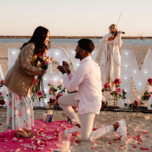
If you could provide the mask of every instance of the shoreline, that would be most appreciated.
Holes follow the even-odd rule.
[[[51,39],[80,39],[84,38],[93,39],[100,39],[104,36],[50,36]],[[0,36],[0,39],[29,39],[32,37],[30,36]],[[152,37],[148,36],[122,36],[122,39],[152,39]]]

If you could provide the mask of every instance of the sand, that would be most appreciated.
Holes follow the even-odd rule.
[[[101,139],[95,141],[99,142],[100,143],[92,142],[82,142],[79,144],[75,144],[77,143],[73,142],[74,149],[71,151],[80,152],[91,152],[89,151],[97,152],[102,151],[117,152],[121,151],[125,152],[134,151],[138,152],[139,151],[143,151],[139,148],[143,147],[144,148],[149,148],[149,151],[152,151],[152,133],[152,129],[151,127],[152,121],[149,120],[150,116],[150,114],[142,114],[142,116],[138,117],[137,117],[135,113],[133,117],[132,116],[132,121],[129,120],[129,116],[124,118],[124,114],[120,112],[117,118],[113,118],[113,114],[112,112],[108,112],[108,116],[105,117],[105,113],[101,111],[100,115],[96,116],[94,124],[96,128],[102,127],[100,125],[104,126],[113,124],[116,121],[122,119],[126,119],[127,123],[128,131],[131,134],[127,136],[132,138],[125,141],[116,141],[112,140],[117,137],[115,132]],[[133,49],[140,69],[141,69],[143,63],[149,48],[152,48],[152,45],[123,45],[122,48],[128,48]],[[3,44],[1,42],[0,47],[0,64],[1,64],[4,75],[6,76],[6,75],[8,71],[8,47],[21,47],[22,44],[11,44],[7,43]],[[0,113],[1,117],[0,119],[0,123],[2,123],[0,130],[5,130],[6,120],[6,110],[1,108]],[[54,112],[54,120],[62,120],[66,118],[62,113],[62,111],[56,111],[58,112]],[[135,96],[139,94],[140,93],[136,91],[136,89],[134,84],[132,80],[131,89],[132,91],[131,96],[131,100],[135,100]],[[42,113],[45,111],[41,110],[37,110],[35,115],[35,119],[42,119]],[[100,63],[101,55],[103,50],[103,46],[100,45],[101,49],[99,51],[96,61],[99,65]],[[110,93],[106,93],[105,96],[108,101],[109,106],[110,105],[114,103],[113,102],[112,97],[108,94]],[[133,139],[139,134],[140,134],[142,139],[141,145],[139,145],[137,141]],[[64,49],[67,45],[68,44],[52,44],[52,47],[64,47]],[[53,71],[55,72],[57,64],[57,62],[54,62]],[[119,149],[120,145],[124,145],[124,149]],[[147,131],[147,134],[143,134],[142,132],[143,130]],[[92,149],[90,148],[94,146],[98,148],[96,149]],[[133,148],[134,145],[137,145],[137,148]],[[144,89],[142,92],[144,92],[146,88],[146,85]],[[111,142],[114,144],[109,144],[109,142]],[[73,71],[73,67],[71,66],[72,71]],[[72,46],[77,46],[75,45],[69,45]],[[145,103],[146,107],[147,103]],[[125,114],[128,115],[129,113]],[[79,140],[79,137],[75,137],[78,138]]]

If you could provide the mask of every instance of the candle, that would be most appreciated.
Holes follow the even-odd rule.
[[[53,115],[53,111],[52,110],[48,110],[48,113],[49,115]]]
[[[43,121],[46,121],[47,113],[44,113],[43,116]]]
[[[69,149],[70,147],[70,142],[68,141],[62,141],[62,149]]]

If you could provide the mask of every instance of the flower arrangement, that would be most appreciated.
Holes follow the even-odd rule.
[[[124,103],[126,98],[126,94],[125,90],[120,88],[121,80],[117,78],[114,80],[114,83],[116,90],[111,92],[110,94],[114,97],[114,112],[115,110],[115,109],[118,99],[122,98],[124,101]],[[116,114],[117,116],[117,113]]]
[[[3,94],[4,93],[0,92],[0,105],[5,105],[5,103],[6,103],[4,99]],[[0,83],[0,90],[1,88],[2,86],[3,88],[4,82],[3,78]]]
[[[62,86],[63,80],[61,79],[58,80],[57,84],[57,88],[55,88],[55,80],[53,79],[51,79],[49,84],[47,85],[50,87],[49,92],[49,94],[53,97],[49,99],[51,100],[48,101],[48,105],[52,108],[53,105],[54,107],[54,105],[59,103],[57,102],[60,97],[61,97],[63,92],[65,92],[65,88],[62,88]]]
[[[107,82],[105,85],[104,83],[104,89],[103,87],[102,92],[103,96],[105,91],[110,91],[111,89],[110,90],[110,86]]]

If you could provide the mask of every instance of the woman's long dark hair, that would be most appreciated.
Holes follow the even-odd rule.
[[[46,50],[46,44],[45,46],[44,42],[47,36],[47,33],[50,31],[44,27],[40,26],[36,28],[31,38],[28,42],[23,44],[21,48],[21,49],[29,43],[34,43],[35,46],[34,55],[39,53],[40,52],[44,53],[45,48]],[[51,48],[50,47],[50,43],[48,43],[47,49]]]

